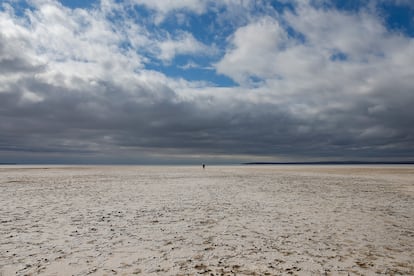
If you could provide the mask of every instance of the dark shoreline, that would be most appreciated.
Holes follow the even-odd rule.
[[[385,162],[380,162],[358,161],[335,161],[331,162],[328,161],[324,162],[253,162],[241,163],[241,165],[414,165],[414,161],[407,161]]]

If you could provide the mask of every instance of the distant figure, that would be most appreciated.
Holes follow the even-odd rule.
[[[205,164],[202,164],[203,169],[205,169]]]

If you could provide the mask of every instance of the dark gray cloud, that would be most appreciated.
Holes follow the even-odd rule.
[[[118,153],[117,159],[128,162],[131,152],[138,154],[143,149],[150,153],[170,153],[173,160],[174,154],[227,155],[244,155],[277,157],[281,156],[288,159],[309,158],[335,159],[372,158],[410,158],[414,152],[413,112],[411,107],[414,103],[410,97],[405,101],[389,100],[381,110],[370,112],[371,104],[369,100],[360,100],[352,109],[345,111],[330,108],[309,118],[298,118],[284,107],[271,104],[256,104],[236,101],[229,105],[225,103],[212,101],[211,108],[206,108],[198,103],[190,102],[173,102],[178,97],[170,91],[164,94],[171,96],[163,98],[151,98],[152,93],[148,88],[140,87],[135,90],[133,97],[118,87],[103,83],[93,92],[84,93],[33,81],[25,80],[16,86],[16,90],[0,94],[0,110],[2,135],[0,142],[0,151],[8,151],[21,152],[23,156],[31,152],[56,155],[54,158],[65,160],[65,154],[78,155],[79,159],[95,155],[98,163],[101,155],[110,160],[113,153]],[[22,90],[27,87],[36,88],[45,99],[40,102],[25,102]]]

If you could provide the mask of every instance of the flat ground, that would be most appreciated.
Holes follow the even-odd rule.
[[[278,275],[282,274],[305,275],[414,275],[414,166],[251,166],[207,167],[204,171],[201,167],[137,167],[133,166],[115,167],[29,167],[1,166],[0,171],[0,275],[85,275],[89,274],[104,275],[192,275],[196,274],[217,275]]]

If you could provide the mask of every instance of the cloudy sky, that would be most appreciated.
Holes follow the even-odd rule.
[[[196,163],[205,162],[224,163],[253,161],[394,160],[414,160],[414,0],[345,1],[311,0],[256,1],[252,0],[90,0],[1,0],[0,5],[0,162],[35,163]]]

